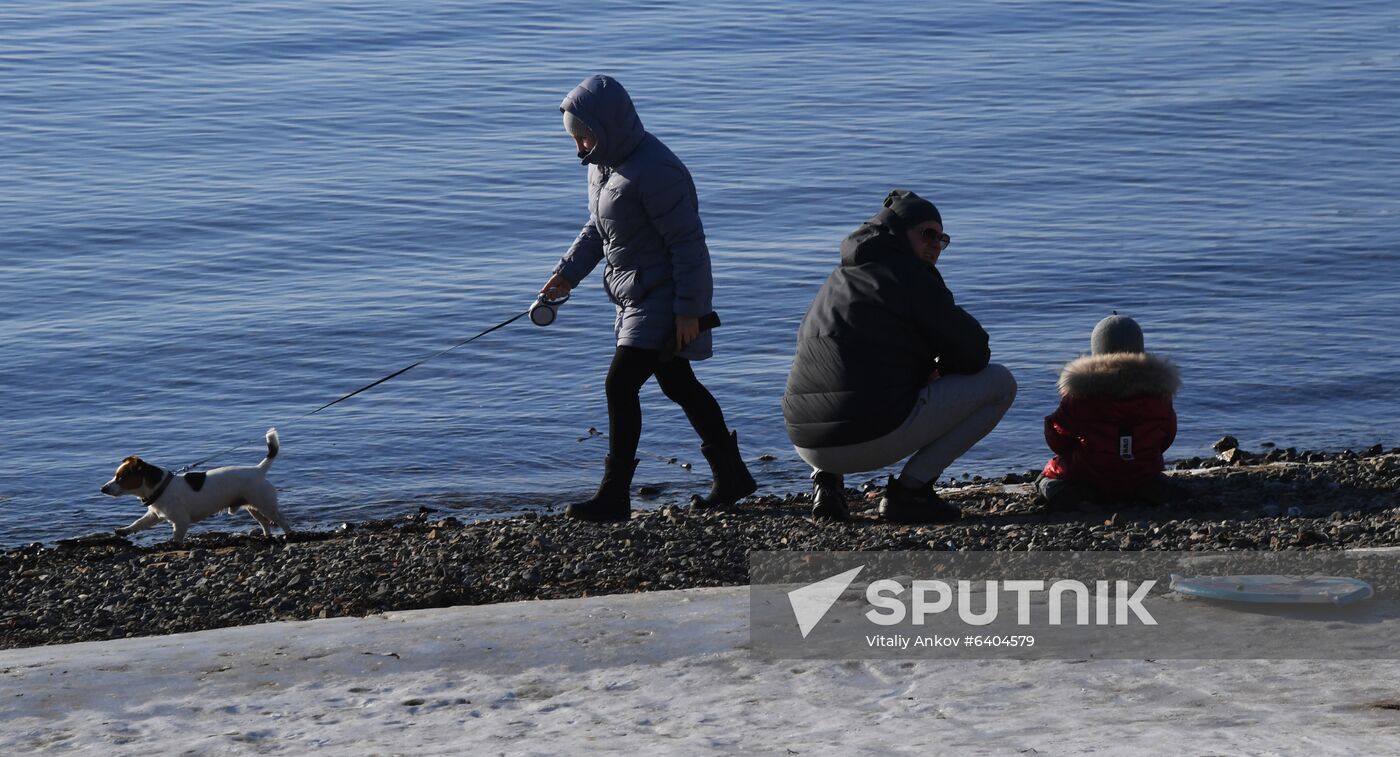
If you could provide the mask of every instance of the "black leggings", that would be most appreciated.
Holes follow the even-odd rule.
[[[641,430],[640,388],[654,374],[663,393],[681,407],[704,445],[722,445],[728,438],[728,430],[719,404],[695,376],[688,360],[676,356],[664,363],[659,361],[660,351],[618,345],[606,381],[610,435],[609,454],[616,460],[630,460],[635,458]]]

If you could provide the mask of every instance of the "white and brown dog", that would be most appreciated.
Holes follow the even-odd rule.
[[[226,509],[231,514],[246,508],[262,528],[264,536],[272,537],[271,526],[275,524],[290,536],[291,530],[278,508],[276,488],[267,480],[267,472],[279,451],[279,439],[275,428],[266,433],[267,455],[257,466],[224,467],[202,472],[176,474],[145,462],[138,457],[127,457],[118,467],[112,479],[102,486],[102,493],[113,496],[134,495],[148,507],[146,513],[128,526],[114,530],[117,535],[122,536],[147,529],[161,520],[169,521],[173,528],[172,541],[181,543],[190,525]]]

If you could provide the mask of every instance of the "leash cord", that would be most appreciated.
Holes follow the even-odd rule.
[[[407,372],[415,367],[456,349],[497,330],[527,315],[529,311],[524,311],[471,337],[416,362],[324,405],[306,414],[302,418],[308,417]]]
[[[527,315],[530,311],[526,310],[473,336],[421,359],[416,362],[321,406],[295,419],[300,420],[308,417],[399,376],[420,365],[443,355],[504,327]],[[249,443],[245,442],[185,466],[176,472],[181,473],[198,467],[214,458],[240,449]]]

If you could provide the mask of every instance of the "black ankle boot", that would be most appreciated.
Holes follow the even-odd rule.
[[[630,485],[638,461],[634,459],[629,461],[619,460],[610,456],[605,459],[604,476],[595,497],[585,501],[568,505],[565,511],[565,516],[579,520],[599,522],[604,521],[621,521],[630,519]]]
[[[700,449],[710,465],[713,475],[713,484],[710,492],[706,497],[693,496],[691,502],[692,509],[709,509],[732,506],[740,500],[756,491],[757,486],[740,455],[737,432],[731,432],[728,438],[722,443],[714,445],[702,445]]]
[[[817,520],[842,521],[849,521],[850,518],[844,491],[843,475],[815,470],[811,477],[814,483],[812,517]]]
[[[944,501],[935,493],[930,485],[925,485],[915,489],[909,489],[900,484],[891,476],[879,506],[879,513],[882,520],[899,523],[951,523],[961,518],[961,512],[959,508]]]

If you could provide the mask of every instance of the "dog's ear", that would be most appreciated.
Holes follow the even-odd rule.
[[[162,479],[163,471],[157,467],[140,462],[143,478],[147,486],[153,487],[159,484]]]
[[[114,474],[114,479],[122,484],[123,487],[128,489],[135,488],[136,484],[131,482],[135,481],[134,474],[139,474],[139,470],[142,463],[138,457],[134,456],[128,456],[118,465]]]

